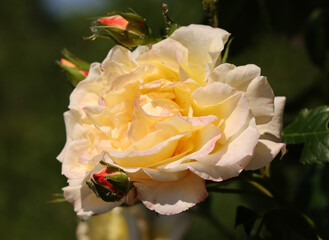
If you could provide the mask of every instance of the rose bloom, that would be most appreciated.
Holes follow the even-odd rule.
[[[76,86],[70,97],[69,111],[64,113],[67,135],[67,143],[58,158],[62,163],[62,172],[68,179],[69,186],[63,188],[65,198],[72,203],[77,214],[82,217],[105,212],[125,202],[129,204],[139,199],[148,208],[162,214],[170,215],[184,211],[204,200],[208,195],[205,185],[205,180],[219,182],[237,176],[244,170],[254,170],[267,166],[285,145],[280,142],[282,127],[282,117],[285,101],[285,97],[275,97],[272,90],[265,77],[260,75],[260,68],[254,65],[237,66],[220,62],[219,57],[230,34],[224,30],[201,25],[191,25],[177,29],[169,38],[150,46],[139,46],[132,52],[125,48],[118,46],[114,47],[103,62],[91,64],[88,76]],[[124,170],[135,187],[122,199],[112,202],[102,201],[86,184],[95,173],[99,173],[104,167],[100,161],[115,165]]]

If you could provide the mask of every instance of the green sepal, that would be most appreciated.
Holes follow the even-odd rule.
[[[81,73],[79,69],[63,65],[60,61],[56,61],[56,62],[63,70],[64,71],[68,81],[74,87],[81,81],[86,78],[84,74]]]
[[[89,71],[90,67],[90,64],[87,62],[77,57],[70,52],[66,49],[64,48],[61,52],[64,57],[68,60],[75,64],[78,68],[79,69],[87,71]]]
[[[119,172],[116,174],[111,174],[106,176],[105,178],[113,187],[119,191],[123,192],[125,194],[129,192],[129,191],[133,186],[133,185],[129,180],[128,176],[124,173],[123,172]]]
[[[107,167],[107,170],[110,172],[114,172],[119,171],[125,173],[125,171],[119,167],[116,166],[108,163],[104,161],[100,161],[100,165],[101,164]]]

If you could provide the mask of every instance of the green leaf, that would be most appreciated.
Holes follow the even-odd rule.
[[[256,221],[259,216],[253,211],[249,209],[242,206],[239,206],[237,209],[236,213],[235,226],[236,227],[240,225],[243,225],[246,233],[249,237],[251,232]]]
[[[90,65],[89,63],[77,57],[70,52],[66,49],[64,48],[61,52],[64,57],[76,65],[77,65],[78,69],[82,69],[83,70],[89,71]]]
[[[321,106],[311,110],[305,109],[300,112],[294,122],[285,128],[283,132],[283,141],[288,144],[299,144],[304,143],[304,145],[300,161],[302,163],[315,164],[319,164],[329,162],[329,131],[328,127],[329,117],[329,106]]]

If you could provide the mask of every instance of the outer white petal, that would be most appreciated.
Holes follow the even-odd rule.
[[[188,51],[185,46],[184,46],[179,42],[170,38],[166,39],[153,45],[151,50],[143,54],[135,59],[140,63],[152,64],[156,64],[164,66],[178,73],[180,64],[186,63],[188,58]]]
[[[101,75],[102,75],[101,65],[98,63],[93,63],[90,65],[90,69],[88,75],[86,79],[78,83],[78,84],[71,94],[70,97],[70,101],[69,108],[78,111],[81,115],[82,119],[86,118],[83,108],[87,106],[94,105],[98,105],[99,94],[100,88],[101,90],[101,84],[97,82],[102,79]]]
[[[105,212],[109,211],[115,207],[121,205],[124,200],[116,202],[106,202],[101,199],[96,197],[95,193],[90,190],[87,185],[79,185],[75,186],[68,186],[63,188],[65,198],[69,202],[74,206],[74,209],[78,216],[82,218],[88,217],[95,214],[105,213]]]
[[[127,49],[121,46],[117,45],[110,50],[110,51],[105,59],[102,63],[102,67],[105,71],[112,70],[112,64],[115,63],[117,67],[121,68],[122,73],[125,73],[131,71],[137,67],[137,65],[133,60],[132,53]]]
[[[259,134],[256,128],[255,122],[253,117],[249,122],[246,128],[244,128],[237,133],[233,138],[224,145],[219,145],[214,149],[212,153],[205,157],[199,158],[194,161],[187,163],[183,163],[175,168],[171,169],[166,169],[166,171],[182,171],[188,169],[196,174],[202,178],[208,180],[216,181],[220,181],[237,176],[249,163],[259,139]]]
[[[257,125],[266,123],[270,121],[274,115],[274,93],[267,80],[266,77],[260,76],[252,80],[247,89],[247,96],[250,102],[250,107],[253,114],[256,120]]]
[[[284,143],[278,143],[271,141],[263,139],[260,139],[259,142],[256,147],[255,150],[254,157],[253,155],[252,159],[245,169],[248,170],[254,170],[259,169],[264,167],[274,159],[275,157],[285,145]]]
[[[251,64],[236,67],[236,66],[232,64],[224,63],[216,67],[209,77],[209,82],[221,82],[226,83],[232,87],[242,91],[246,91],[247,87],[252,80],[257,77],[260,76],[260,69],[258,66]]]
[[[274,136],[278,139],[281,139],[282,131],[282,121],[285,103],[286,102],[286,98],[284,97],[275,97],[274,101],[275,111],[274,117],[271,120],[271,121],[265,124],[262,124],[257,126],[258,130],[262,136],[263,135],[270,134]]]
[[[213,68],[217,60],[221,51],[222,51],[227,40],[230,34],[226,31],[222,29],[217,28],[213,28],[209,26],[192,24],[186,27],[181,27],[174,32],[169,38],[174,39],[181,43],[188,49],[189,53],[189,61],[203,65],[204,62],[211,63]]]
[[[134,184],[137,189],[137,197],[143,202],[146,207],[159,213],[159,214],[168,215],[176,214],[186,210],[190,208],[196,204],[204,200],[208,195],[205,186],[204,180],[196,175],[191,173],[185,177],[177,181],[165,182],[150,180],[135,182]]]

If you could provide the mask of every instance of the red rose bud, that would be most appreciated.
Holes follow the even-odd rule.
[[[94,34],[86,39],[95,39],[96,37],[100,37],[109,38],[114,40],[120,44],[126,47],[130,48],[135,47],[138,45],[144,45],[154,41],[154,38],[150,36],[150,29],[146,25],[145,19],[135,13],[130,13],[112,12],[106,17],[98,18],[94,25],[91,28]]]
[[[66,58],[61,58],[57,63],[63,70],[66,74],[67,78],[72,85],[75,86],[82,80],[85,79],[88,74],[90,64],[76,57],[67,50],[65,48],[62,52],[62,53],[65,57]]]
[[[87,182],[88,185],[94,193],[105,201],[110,202],[117,201],[123,198],[129,191],[133,186],[125,172],[121,169],[113,165],[104,162],[100,162],[107,167],[98,173],[94,174],[92,178],[91,177],[91,182]]]

